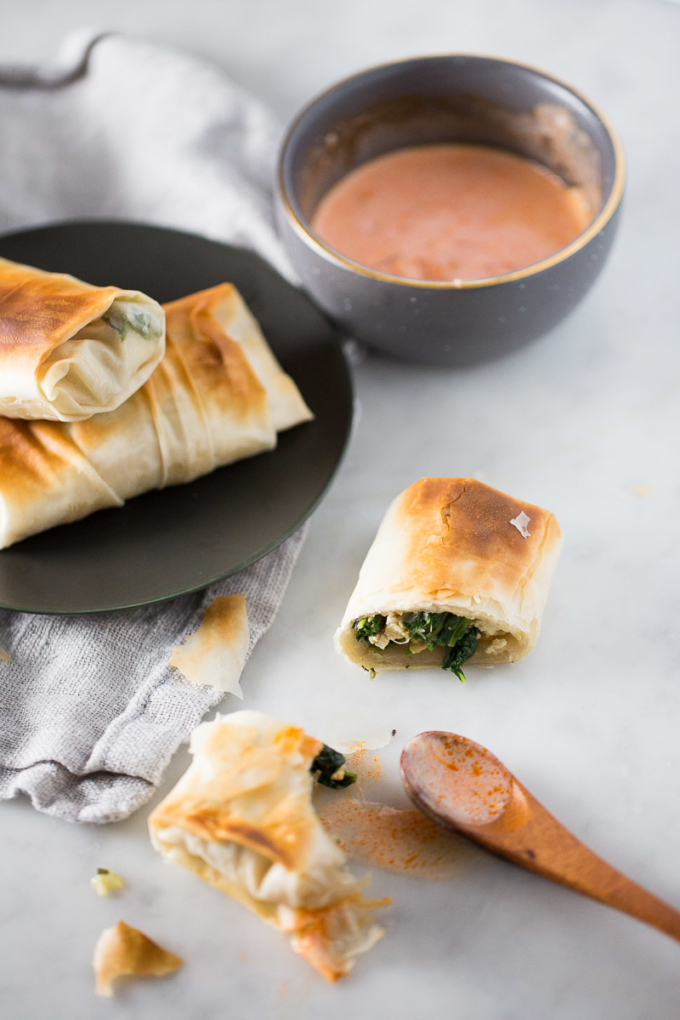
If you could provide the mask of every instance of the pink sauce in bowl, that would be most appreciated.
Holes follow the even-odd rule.
[[[538,262],[567,245],[584,230],[592,216],[582,192],[537,163],[507,151],[476,144],[454,143],[410,147],[390,152],[353,169],[324,195],[312,218],[312,227],[322,240],[353,261],[389,275],[422,280],[467,280],[500,276]]]

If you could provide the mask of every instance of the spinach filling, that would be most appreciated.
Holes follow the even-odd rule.
[[[386,621],[386,617],[378,614],[373,616],[364,617],[354,622],[353,627],[358,638],[364,640],[368,641],[369,637],[377,635],[384,628]]]
[[[479,637],[479,632],[469,619],[448,612],[438,613],[417,612],[404,614],[401,623],[412,641],[422,642],[430,652],[438,647],[446,648],[441,669],[450,670],[462,681],[466,679],[461,667],[475,652]],[[371,637],[379,635],[387,623],[384,615],[377,614],[358,619],[353,625],[357,639],[368,642]],[[409,652],[411,648],[406,644],[404,651]],[[400,642],[390,641],[387,647]]]
[[[342,754],[324,744],[322,749],[313,761],[310,770],[318,783],[327,787],[334,789],[344,788],[355,783],[357,778],[356,774],[345,771],[344,767],[346,759]]]
[[[160,334],[153,318],[150,314],[142,310],[129,309],[124,310],[112,306],[108,314],[101,317],[124,341],[129,331],[133,330],[142,337],[156,339]]]

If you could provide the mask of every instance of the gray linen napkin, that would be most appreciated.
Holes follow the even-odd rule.
[[[288,269],[275,232],[270,191],[279,131],[269,113],[219,72],[181,54],[121,36],[80,33],[68,40],[54,68],[45,69],[0,68],[0,231],[67,218],[127,218],[190,230],[255,249],[284,272]],[[151,796],[173,752],[223,694],[191,685],[166,664],[173,648],[200,625],[203,608],[217,595],[245,591],[251,630],[251,649],[272,623],[282,599],[304,537],[302,530],[254,566],[202,593],[183,597],[165,605],[96,616],[55,618],[0,611],[0,645],[13,657],[11,662],[0,661],[0,799],[26,793],[38,810],[73,821],[108,822],[125,818]]]

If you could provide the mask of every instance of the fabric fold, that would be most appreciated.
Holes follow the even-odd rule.
[[[216,69],[183,54],[121,35],[80,33],[68,40],[55,67],[0,69],[0,231],[76,218],[137,220],[182,229],[254,249],[290,278],[291,273],[275,231],[271,190],[280,128],[269,112]],[[216,595],[245,592],[251,631],[251,650],[275,618],[304,538],[304,529],[252,567],[202,593],[182,597],[168,604],[112,614],[76,617],[33,616],[0,610],[0,644],[12,657],[10,662],[0,658],[0,799],[26,795],[37,810],[71,821],[108,822],[126,817],[150,797],[173,753],[208,710],[221,700],[220,693],[190,684],[167,663],[173,648],[198,628],[204,609]],[[159,458],[147,427],[126,433],[134,457]],[[125,481],[92,457],[91,468],[111,491]],[[79,429],[73,429],[71,448],[86,449]],[[110,502],[111,493],[102,487],[101,498]]]

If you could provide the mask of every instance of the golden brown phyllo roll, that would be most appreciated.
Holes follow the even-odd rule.
[[[351,661],[369,670],[442,667],[463,678],[462,667],[465,663],[484,665],[515,662],[534,648],[562,540],[561,531],[554,514],[512,497],[472,479],[424,478],[403,492],[390,506],[362,566],[357,584],[335,639],[337,648]]]
[[[116,287],[95,287],[65,274],[49,273],[0,258],[0,415],[24,419],[76,421],[116,409],[147,380],[163,356],[165,345],[164,311],[158,303],[140,292],[122,290]]]
[[[344,853],[325,831],[313,807],[312,794],[315,777],[325,780],[326,785],[344,786],[349,777],[341,766],[342,757],[298,728],[254,711],[240,711],[199,726],[192,735],[190,747],[194,762],[170,794],[150,815],[149,824],[152,843],[168,861],[181,865],[241,903],[273,927],[289,935],[293,948],[331,982],[351,971],[357,956],[369,949],[383,933],[366,915],[371,905],[361,897],[360,885],[346,869]]]
[[[146,384],[116,410],[81,422],[63,423],[0,418],[0,549],[39,531],[80,518],[105,507],[122,506],[126,500],[149,490],[189,482],[216,468],[275,447],[278,432],[313,417],[292,379],[284,373],[235,287],[225,284],[166,305],[167,345],[165,356]]]

